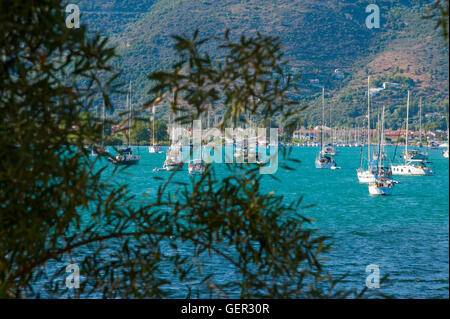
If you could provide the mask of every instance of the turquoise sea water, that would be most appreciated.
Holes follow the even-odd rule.
[[[374,264],[379,266],[381,277],[389,272],[389,280],[381,286],[382,292],[397,298],[449,298],[449,160],[443,158],[440,150],[430,150],[430,160],[435,171],[435,175],[422,177],[394,176],[400,183],[396,185],[392,196],[383,197],[369,196],[367,184],[358,184],[356,173],[360,160],[360,148],[340,148],[336,160],[340,170],[325,170],[315,169],[314,162],[318,148],[306,147],[294,147],[291,156],[302,161],[298,164],[293,164],[295,171],[279,169],[276,174],[280,182],[265,177],[264,189],[284,195],[287,201],[295,200],[304,195],[303,205],[316,204],[316,206],[302,210],[303,216],[315,218],[312,224],[322,235],[332,236],[333,249],[328,253],[327,270],[334,276],[348,274],[341,287],[360,289],[365,287],[367,265]],[[169,176],[169,172],[153,172],[154,167],[162,167],[166,154],[149,154],[146,147],[136,148],[135,153],[141,154],[141,161],[115,177],[115,181],[129,183],[130,191],[139,198],[145,193],[151,196],[157,192],[158,183],[151,177],[156,176],[164,177]],[[190,178],[186,170],[176,173],[175,180],[189,182]],[[226,275],[229,269],[220,269],[220,263],[214,263],[214,273]],[[222,164],[215,164],[219,175],[227,173]],[[181,295],[177,295],[177,287],[171,287],[174,297],[181,297],[184,287],[179,287]],[[387,149],[390,157],[394,151],[394,147]]]

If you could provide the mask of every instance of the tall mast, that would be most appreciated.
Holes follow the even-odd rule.
[[[384,144],[384,118],[385,106],[383,105],[381,118],[380,137],[380,147],[381,151],[379,153],[378,157],[379,163],[379,167],[383,166],[382,165],[383,156]]]
[[[408,155],[408,131],[409,113],[409,109],[410,93],[408,89],[407,101],[407,105],[406,120],[406,133],[405,150],[405,157],[404,155],[405,162],[405,166],[406,164],[406,163]]]
[[[129,111],[128,122],[128,147],[130,144],[131,127],[130,124],[130,104],[129,99],[130,101],[129,93],[130,89],[127,94],[126,102],[126,106],[128,113]],[[130,82],[130,87],[131,85],[131,80]]]
[[[448,114],[446,119],[447,129],[447,145],[448,143],[447,147],[449,150],[450,146],[449,143],[450,139],[449,130],[449,121]]]
[[[168,128],[169,126],[169,132],[170,144],[172,147],[173,141],[173,126],[171,120],[171,111],[169,111],[169,118],[168,122],[169,120]]]
[[[322,89],[322,120],[321,137],[321,142],[320,149],[322,152],[323,144],[323,139],[324,123],[324,115],[325,111],[324,102],[324,86]]]
[[[152,145],[155,145],[155,125],[154,127],[155,121],[155,105],[153,105],[152,110]]]
[[[333,131],[331,127],[331,103],[329,106],[329,122],[330,134],[330,138],[329,136],[330,140],[329,143],[332,144],[333,142],[332,133]]]
[[[450,149],[450,145],[449,143],[450,139],[449,130],[449,121],[448,114],[446,119],[447,129],[447,149]]]
[[[131,81],[130,79],[130,84],[128,88],[128,94],[127,99],[128,109],[130,113],[129,112],[128,119],[128,125],[130,132],[130,134],[128,134],[128,146],[130,146],[131,136],[131,129],[132,131],[131,122],[131,114],[133,110],[132,106],[131,105]]]
[[[419,145],[421,148],[422,144],[422,138],[421,121],[421,108],[422,98],[420,98],[419,101],[419,129],[420,139],[420,143]]]
[[[380,141],[380,115],[378,111],[377,114],[377,123],[376,127],[377,131],[377,135],[378,145],[380,145],[379,141]],[[378,156],[380,155],[379,153]]]
[[[368,89],[367,93],[368,97],[368,130],[367,134],[368,144],[368,164],[369,166],[370,158],[370,147],[371,149],[370,140],[370,76],[368,76]]]

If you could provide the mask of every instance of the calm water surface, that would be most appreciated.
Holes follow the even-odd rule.
[[[314,168],[314,161],[318,148],[304,147],[293,147],[292,157],[299,159],[301,163],[293,164],[297,171],[278,170],[276,174],[281,183],[266,177],[264,187],[268,191],[274,190],[278,194],[284,195],[287,201],[295,200],[304,195],[303,205],[318,204],[302,211],[303,215],[315,219],[311,225],[323,235],[331,236],[334,244],[332,250],[328,253],[327,270],[334,276],[348,274],[341,287],[362,289],[365,285],[367,264],[378,264],[382,276],[389,272],[389,281],[381,287],[383,292],[398,298],[449,298],[449,160],[443,158],[440,150],[430,150],[430,159],[436,175],[420,177],[394,176],[401,183],[395,186],[393,197],[374,197],[369,195],[367,185],[357,183],[356,170],[359,165],[359,148],[340,148],[336,160],[341,170],[322,170]],[[139,197],[146,193],[152,196],[157,192],[158,183],[151,177],[156,176],[162,177],[169,176],[170,172],[153,172],[154,167],[162,167],[166,154],[149,154],[146,147],[139,147],[134,150],[142,156],[139,164],[129,168],[115,177],[115,181],[129,183],[130,191]],[[230,269],[221,269],[221,264],[212,261],[211,266],[217,278],[230,276]],[[182,297],[186,287],[169,287],[174,297]],[[188,182],[190,178],[186,171],[176,173],[175,180]],[[219,176],[227,173],[221,164],[215,164]],[[395,148],[387,148],[388,152],[391,156]]]

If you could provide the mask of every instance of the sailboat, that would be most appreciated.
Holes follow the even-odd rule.
[[[449,124],[448,117],[446,122],[447,126],[447,147],[442,153],[444,158],[449,158]]]
[[[148,149],[149,153],[162,153],[162,151],[160,147],[155,142],[155,125],[154,127],[155,119],[155,105],[153,105],[152,114],[152,142],[149,147]]]
[[[396,164],[398,165],[391,164],[392,172],[393,175],[405,175],[409,176],[420,175],[429,175],[433,174],[432,169],[427,166],[424,160],[420,159],[410,159],[409,160],[407,156],[403,156],[404,162],[403,164]],[[408,131],[409,113],[409,109],[410,93],[408,90],[407,100],[406,123],[406,128],[405,149],[403,154],[408,154]]]
[[[378,151],[373,153],[372,160],[373,158],[373,162],[380,160],[385,160],[387,159],[387,155],[384,149],[384,141],[382,139],[381,143],[381,148],[379,152]],[[380,135],[380,129],[377,128],[377,140],[380,140],[380,138],[383,139],[384,137]],[[380,125],[380,119],[378,114],[377,122],[378,124],[376,125]]]
[[[169,148],[166,153],[166,158],[163,165],[162,169],[164,170],[171,171],[176,169],[181,170],[183,169],[182,152],[181,144],[177,141],[175,141],[175,133],[176,127],[174,123],[172,123],[171,127],[172,127],[170,136],[171,144]],[[169,123],[171,122],[170,119],[170,114],[169,117]]]
[[[130,138],[132,130],[131,121],[131,115],[132,111],[131,102],[131,81],[130,81],[128,94],[127,95],[127,108],[129,111],[128,124],[129,130],[128,139],[128,143],[127,147],[123,147],[118,149],[118,153],[115,157],[111,156],[108,159],[110,162],[116,165],[131,165],[136,164],[140,161],[140,156],[133,155],[130,143]]]
[[[324,88],[322,88],[322,122],[321,131],[320,146],[320,150],[318,155],[315,161],[315,166],[316,168],[325,169],[336,169],[337,167],[335,160],[331,157],[333,156],[328,154],[324,151],[323,141],[324,129]]]
[[[363,160],[362,154],[363,149],[363,145],[361,145],[361,155],[360,168],[357,169],[357,175],[359,183],[367,183],[375,181],[375,177],[376,169],[371,161],[371,151],[370,128],[370,75],[368,78],[368,88],[367,92],[368,100],[368,107],[367,120],[368,124],[367,131],[368,155],[367,164],[367,168],[366,170],[362,168]]]
[[[399,182],[392,180],[391,173],[388,168],[383,166],[383,160],[381,154],[384,142],[384,115],[385,107],[383,106],[381,121],[380,127],[378,131],[379,132],[378,145],[378,154],[376,162],[376,166],[375,177],[373,181],[369,182],[368,188],[370,195],[391,195],[395,184]]]
[[[105,106],[103,101],[102,116],[102,141],[100,145],[96,144],[92,145],[91,149],[91,153],[90,156],[93,157],[94,157],[100,154],[104,154],[105,153],[104,138],[105,117]],[[96,119],[98,118],[97,109],[96,111]]]
[[[189,175],[199,175],[203,174],[205,167],[204,168],[204,163],[202,159],[202,153],[203,149],[202,144],[202,136],[201,127],[200,129],[199,135],[200,137],[200,142],[199,149],[200,155],[198,158],[194,158],[196,154],[193,154],[193,160],[189,161],[188,166],[188,171]]]
[[[408,160],[427,160],[429,155],[428,153],[424,152],[421,150],[422,146],[422,139],[421,120],[421,100],[420,98],[419,105],[419,130],[420,136],[419,149],[413,149],[406,153],[404,151],[401,156]]]

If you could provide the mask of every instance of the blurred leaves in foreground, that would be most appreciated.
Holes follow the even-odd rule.
[[[119,73],[109,65],[115,54],[102,37],[87,37],[85,28],[67,29],[65,25],[64,6],[57,0],[11,1],[0,3],[0,54],[2,61],[0,72],[1,145],[0,154],[0,297],[79,297],[132,298],[172,297],[172,287],[184,287],[183,296],[294,298],[314,298],[362,296],[357,292],[336,290],[336,281],[323,270],[321,256],[329,247],[327,239],[304,225],[310,221],[300,214],[301,199],[288,204],[283,197],[261,189],[264,177],[258,174],[258,166],[229,165],[229,175],[218,179],[213,166],[208,166],[204,174],[190,184],[173,187],[172,177],[160,184],[158,193],[153,200],[137,198],[130,193],[127,186],[114,183],[114,176],[105,175],[102,156],[92,160],[83,146],[87,143],[101,143],[102,122],[85,114],[100,94],[107,108],[112,108],[109,97],[118,90],[117,77]],[[282,51],[278,38],[260,35],[232,40],[227,32],[222,38],[200,39],[196,31],[193,37],[176,36],[179,59],[168,72],[157,72],[149,76],[152,86],[149,102],[144,108],[166,101],[182,122],[198,118],[217,102],[225,105],[227,120],[218,124],[220,128],[228,124],[239,125],[248,114],[268,121],[274,114],[282,114],[288,128],[296,126],[302,108],[289,99],[288,91],[296,89],[290,77],[281,73]],[[81,288],[70,292],[65,286],[65,268],[71,262],[78,263],[81,271]],[[217,62],[202,51],[202,43],[214,40],[223,50],[225,58]],[[276,72],[288,78],[283,86],[271,75]],[[219,265],[230,270],[225,279],[214,267]],[[283,151],[284,161],[288,162],[289,152]],[[212,254],[217,261],[211,263]]]

